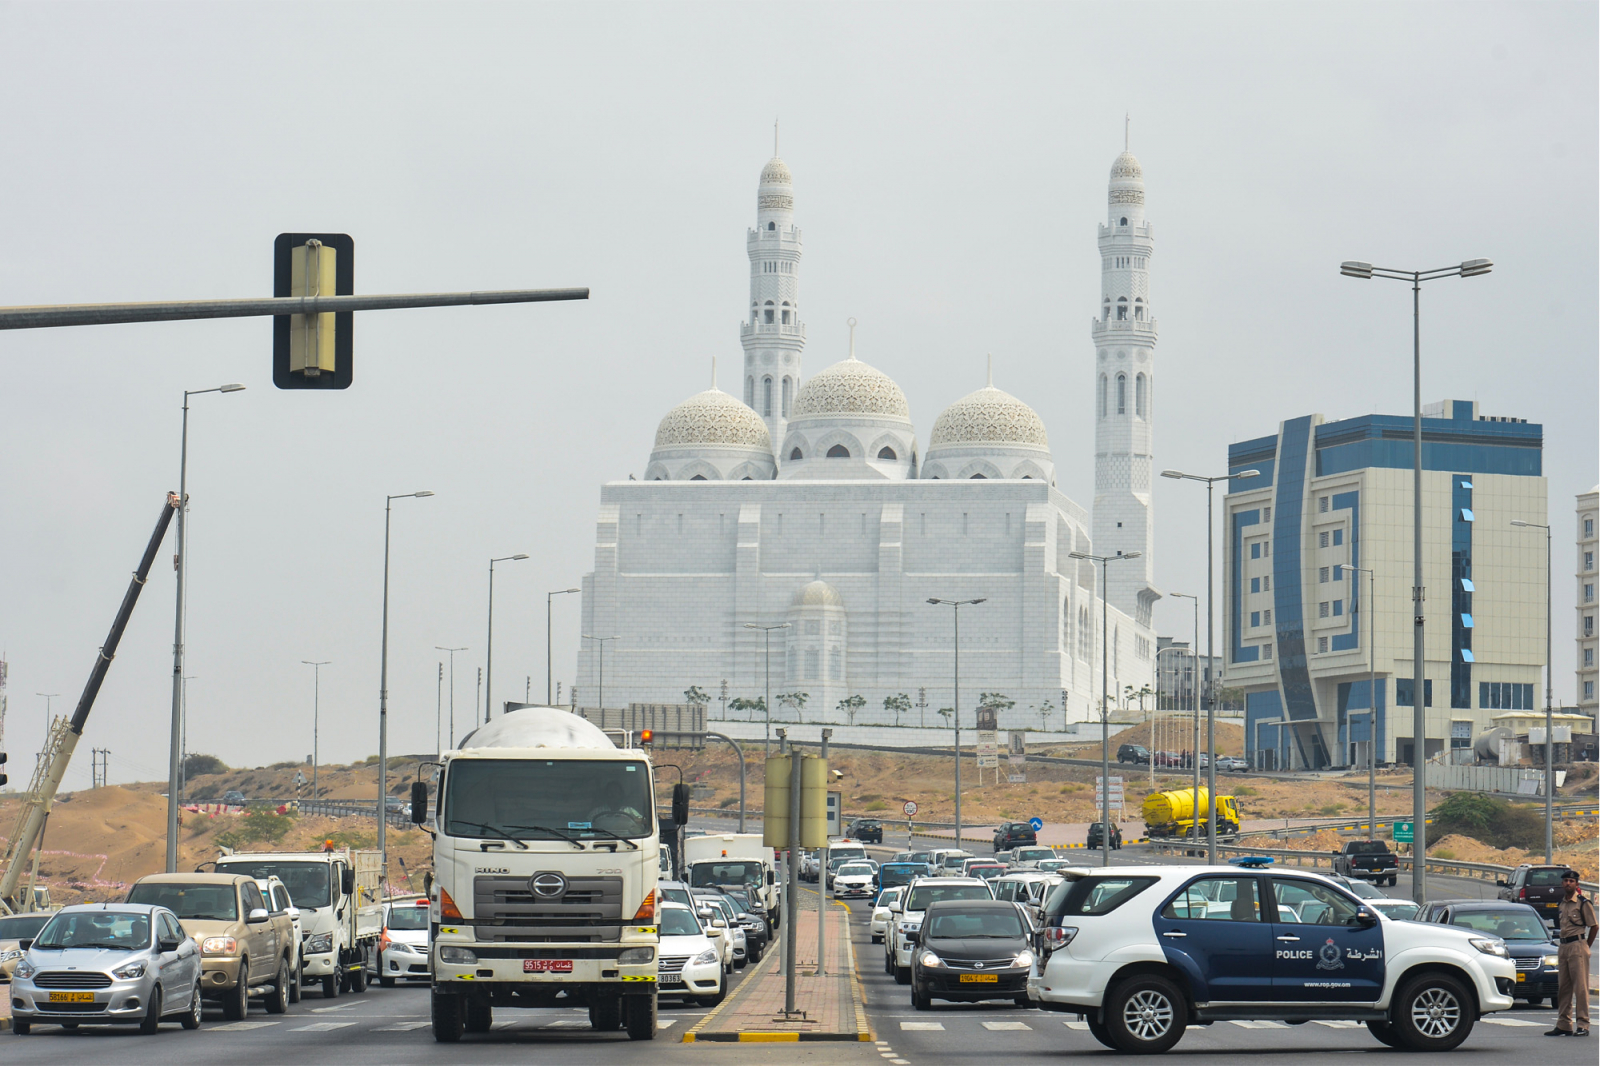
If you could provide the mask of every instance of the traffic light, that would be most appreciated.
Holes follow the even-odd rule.
[[[282,389],[345,389],[351,384],[353,367],[353,312],[327,312],[310,315],[279,315],[274,317],[273,378],[275,386]],[[353,239],[347,235],[323,233],[282,233],[276,238],[274,248],[274,297],[353,295]]]
[[[0,788],[5,786],[8,780],[7,775],[0,768]],[[7,754],[4,752],[0,752],[0,767],[3,768],[7,761]]]

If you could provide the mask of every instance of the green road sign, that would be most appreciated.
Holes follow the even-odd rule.
[[[1410,821],[1395,821],[1394,826],[1394,833],[1393,838],[1395,842],[1414,843],[1414,823]]]

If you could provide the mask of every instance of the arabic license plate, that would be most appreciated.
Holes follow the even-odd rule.
[[[960,974],[960,983],[998,983],[998,974]]]
[[[658,974],[658,984],[663,985],[677,985],[683,983],[683,978],[681,974]]]
[[[1526,981],[1527,974],[1520,972],[1516,973],[1516,979],[1517,983],[1522,983]]]
[[[574,964],[572,960],[536,959],[527,959],[523,961],[524,973],[538,973],[542,972],[559,973],[572,973]]]
[[[93,992],[49,992],[49,1002],[55,1003],[59,1002],[74,1003],[92,1003],[96,1000]]]

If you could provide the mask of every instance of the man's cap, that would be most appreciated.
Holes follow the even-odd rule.
[[[1580,880],[1579,874],[1575,870],[1567,869],[1562,872],[1561,877],[1562,880]]]

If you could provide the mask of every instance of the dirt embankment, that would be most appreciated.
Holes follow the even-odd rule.
[[[1468,836],[1451,834],[1428,842],[1428,854],[1434,858],[1515,866],[1525,862],[1542,863],[1545,857],[1542,849],[1494,848]],[[1589,819],[1571,819],[1554,822],[1555,860],[1577,869],[1585,881],[1596,881],[1597,838],[1593,821]],[[1244,846],[1327,852],[1340,851],[1346,838],[1328,830],[1281,840],[1262,834],[1241,839]],[[1402,853],[1410,851],[1408,844],[1393,845]]]

